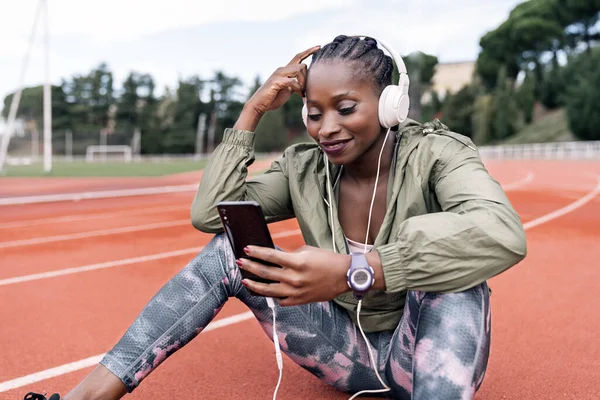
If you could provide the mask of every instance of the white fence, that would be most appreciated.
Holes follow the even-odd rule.
[[[479,147],[479,151],[482,158],[489,159],[536,159],[559,160],[600,160],[600,141],[584,141],[580,142],[562,142],[544,143],[486,146]]]

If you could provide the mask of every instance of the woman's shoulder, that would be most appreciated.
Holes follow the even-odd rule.
[[[443,152],[449,148],[457,151],[461,149],[466,148],[476,151],[476,146],[469,137],[453,131],[438,119],[420,124],[418,123],[412,123],[401,129],[401,134],[407,138],[406,145],[414,144],[418,155],[439,158]]]
[[[283,157],[295,161],[305,162],[315,160],[317,159],[320,151],[319,146],[314,142],[303,142],[288,146],[283,153]]]

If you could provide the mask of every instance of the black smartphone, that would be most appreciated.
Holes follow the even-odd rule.
[[[236,258],[244,258],[259,262],[265,265],[281,268],[280,266],[247,256],[244,251],[245,246],[252,245],[264,247],[275,248],[260,205],[254,201],[222,201],[216,205],[223,226]],[[256,281],[266,283],[275,283],[275,281],[269,280],[259,277],[244,270],[240,270],[243,278],[247,278]],[[258,295],[254,292],[250,291],[254,295]]]

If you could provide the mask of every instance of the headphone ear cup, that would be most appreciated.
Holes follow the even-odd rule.
[[[387,85],[383,91],[380,96],[378,107],[378,114],[380,125],[386,128],[390,128],[397,124],[397,119],[395,111],[393,106],[394,100],[399,90],[398,86],[392,85]]]
[[[408,91],[408,86],[388,85],[383,91],[379,100],[378,110],[379,122],[385,128],[390,128],[399,124],[405,121],[408,115],[410,103],[408,93],[403,93]]]
[[[307,115],[308,115],[306,103],[306,98],[303,98],[302,116],[302,119],[305,126],[307,126]]]

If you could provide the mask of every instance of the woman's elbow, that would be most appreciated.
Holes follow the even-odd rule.
[[[508,249],[512,254],[515,260],[514,264],[517,264],[525,258],[527,254],[527,241],[525,232],[520,222],[519,222],[517,226],[513,229],[505,236],[505,240],[504,247]]]
[[[220,232],[220,225],[219,221],[215,220],[214,213],[209,212],[208,208],[196,207],[192,206],[190,214],[192,226],[201,232],[214,234]]]

